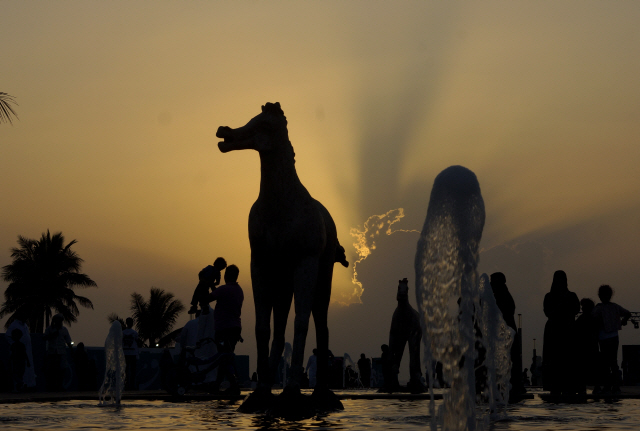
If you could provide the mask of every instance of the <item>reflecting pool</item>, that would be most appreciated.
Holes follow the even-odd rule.
[[[181,430],[255,429],[260,430],[357,430],[365,429],[406,430],[429,430],[428,400],[348,399],[344,399],[344,411],[297,422],[267,418],[263,415],[241,414],[234,412],[241,402],[207,401],[176,403],[160,401],[126,401],[119,407],[99,407],[98,402],[78,401],[66,401],[39,403],[0,404],[0,428],[4,430],[41,430],[46,429],[83,430]],[[640,430],[640,399],[629,399],[612,402],[593,401],[583,404],[558,404],[548,403],[536,397],[508,407],[508,419],[491,424],[490,430]]]

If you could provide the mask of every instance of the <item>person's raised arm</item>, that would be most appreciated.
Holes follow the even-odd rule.
[[[628,321],[631,317],[631,313],[626,309],[622,307],[620,307],[620,310],[622,318],[621,324],[622,326],[626,326]]]

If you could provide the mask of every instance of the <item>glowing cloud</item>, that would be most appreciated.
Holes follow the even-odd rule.
[[[357,265],[368,257],[376,247],[375,238],[379,236],[381,232],[390,235],[396,232],[420,232],[416,230],[408,230],[398,229],[392,230],[392,225],[401,220],[404,216],[404,208],[398,208],[381,215],[372,215],[364,222],[362,230],[355,228],[350,228],[350,234],[355,240],[353,245],[358,255],[358,259],[353,263],[353,273],[352,282],[355,286],[352,294],[347,299],[347,303],[351,303],[356,302],[361,303],[361,297],[364,291],[362,283],[358,280]]]

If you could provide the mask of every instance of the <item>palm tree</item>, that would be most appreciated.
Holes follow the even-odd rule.
[[[178,316],[185,308],[179,299],[174,299],[174,295],[161,289],[155,287],[151,287],[150,292],[150,297],[148,302],[138,293],[132,293],[131,298],[131,309],[134,321],[136,322],[136,329],[139,334],[140,339],[146,341],[147,346],[152,347],[156,346],[163,347],[171,341],[169,340],[160,340],[166,335],[170,333],[176,321]]]
[[[0,123],[7,121],[12,124],[11,116],[14,115],[17,119],[17,115],[11,106],[10,103],[16,104],[14,97],[4,92],[0,92]]]
[[[5,325],[6,329],[16,318],[20,318],[28,323],[30,330],[35,333],[43,333],[45,326],[48,326],[52,315],[59,312],[66,323],[76,322],[79,314],[78,304],[84,307],[93,309],[93,304],[88,298],[76,295],[73,289],[77,287],[84,288],[91,286],[97,287],[96,283],[85,274],[80,273],[82,260],[71,248],[77,241],[73,240],[65,245],[65,240],[61,232],[51,235],[48,230],[38,241],[21,236],[17,237],[19,246],[11,250],[12,263],[2,268],[2,276],[5,281],[10,283],[4,293],[5,301],[0,308],[0,318],[12,314]]]

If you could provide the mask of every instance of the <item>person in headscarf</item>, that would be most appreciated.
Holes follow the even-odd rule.
[[[509,399],[514,400],[526,392],[522,375],[521,339],[520,341],[515,319],[515,313],[516,305],[506,283],[506,276],[501,272],[497,272],[490,275],[490,283],[497,306],[500,310],[505,323],[515,331],[516,337],[512,345],[510,353],[512,364],[512,370],[510,378],[510,382],[512,386]]]
[[[126,378],[126,364],[123,346],[122,326],[119,321],[114,321],[111,326],[109,333],[105,341],[105,356],[106,368],[103,383],[99,391],[99,397],[100,405],[114,404],[119,405],[121,400]]]
[[[577,295],[573,292],[569,291],[566,273],[562,271],[555,271],[550,291],[544,297],[544,312],[548,319],[544,329],[543,352],[543,381],[544,389],[550,391],[552,395],[570,395],[576,392],[574,358],[575,347],[574,336],[575,316],[580,312],[580,304]]]

